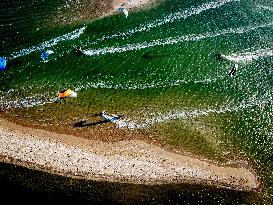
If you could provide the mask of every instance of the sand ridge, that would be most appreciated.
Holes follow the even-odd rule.
[[[202,183],[239,190],[254,190],[260,187],[256,175],[253,171],[243,167],[218,166],[209,162],[165,150],[160,147],[138,140],[131,140],[108,143],[95,140],[90,140],[77,137],[71,135],[59,134],[42,130],[28,128],[14,124],[4,119],[0,119],[0,151],[1,161],[11,163],[22,165],[31,168],[57,174],[94,180],[103,180],[123,182],[147,184],[168,183]]]

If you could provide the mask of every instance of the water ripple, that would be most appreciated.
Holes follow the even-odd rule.
[[[219,0],[217,1],[211,2],[200,5],[201,6],[191,8],[184,11],[179,11],[168,15],[163,17],[163,18],[155,20],[151,22],[146,22],[145,24],[141,24],[137,27],[129,30],[125,32],[119,32],[119,33],[108,36],[104,36],[97,40],[104,40],[121,37],[123,38],[139,32],[148,31],[153,28],[161,26],[168,23],[172,23],[173,22],[181,19],[185,19],[194,15],[197,15],[205,11],[218,8],[228,3],[236,1],[241,1],[239,0]]]

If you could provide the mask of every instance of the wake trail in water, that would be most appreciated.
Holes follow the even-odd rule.
[[[246,27],[236,28],[227,29],[216,32],[212,32],[196,35],[198,34],[192,34],[184,36],[178,37],[172,37],[164,39],[159,39],[148,42],[147,41],[140,43],[128,44],[124,46],[120,47],[106,47],[97,49],[83,50],[82,52],[86,55],[90,56],[101,55],[117,53],[120,53],[130,51],[139,50],[156,46],[172,45],[184,42],[195,41],[197,41],[209,38],[214,38],[220,36],[228,35],[233,34],[242,34],[253,31],[260,28],[269,27],[273,25],[273,21],[272,23],[266,24]]]
[[[173,22],[178,20],[185,19],[194,15],[197,15],[205,11],[218,8],[226,4],[232,2],[239,1],[241,0],[220,0],[216,1],[203,4],[198,7],[194,7],[186,10],[184,11],[180,11],[170,14],[166,16],[161,19],[154,20],[154,21],[139,25],[138,27],[129,30],[125,32],[119,32],[119,33],[108,36],[104,36],[97,40],[105,40],[113,38],[130,36],[131,35],[135,33],[146,31],[148,31],[153,28],[161,26],[168,23],[173,23]]]
[[[77,38],[85,31],[86,27],[81,27],[83,28],[77,29],[71,32],[58,37],[52,39],[48,41],[46,41],[37,46],[33,46],[29,48],[25,48],[17,52],[11,54],[12,57],[10,58],[15,58],[27,55],[35,51],[41,50],[46,48],[50,48],[56,45],[60,42],[64,41],[73,40]]]
[[[273,48],[267,48],[265,49],[260,49],[249,52],[240,53],[236,53],[229,55],[222,55],[223,58],[227,60],[239,63],[243,63],[250,62],[256,60],[260,58],[270,57],[273,56]]]

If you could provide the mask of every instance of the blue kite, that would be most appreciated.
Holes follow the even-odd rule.
[[[46,51],[42,51],[41,57],[43,61],[46,61],[48,57],[48,52]]]
[[[48,56],[53,53],[55,53],[51,50],[44,50],[43,52],[42,50],[41,57],[44,62],[47,62],[48,60]]]
[[[5,58],[1,58],[0,56],[0,71],[2,71],[6,69],[7,60]]]

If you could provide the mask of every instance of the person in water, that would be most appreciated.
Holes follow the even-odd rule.
[[[231,77],[232,77],[236,74],[238,67],[238,65],[237,64],[233,64],[230,70],[229,71],[228,75]]]

